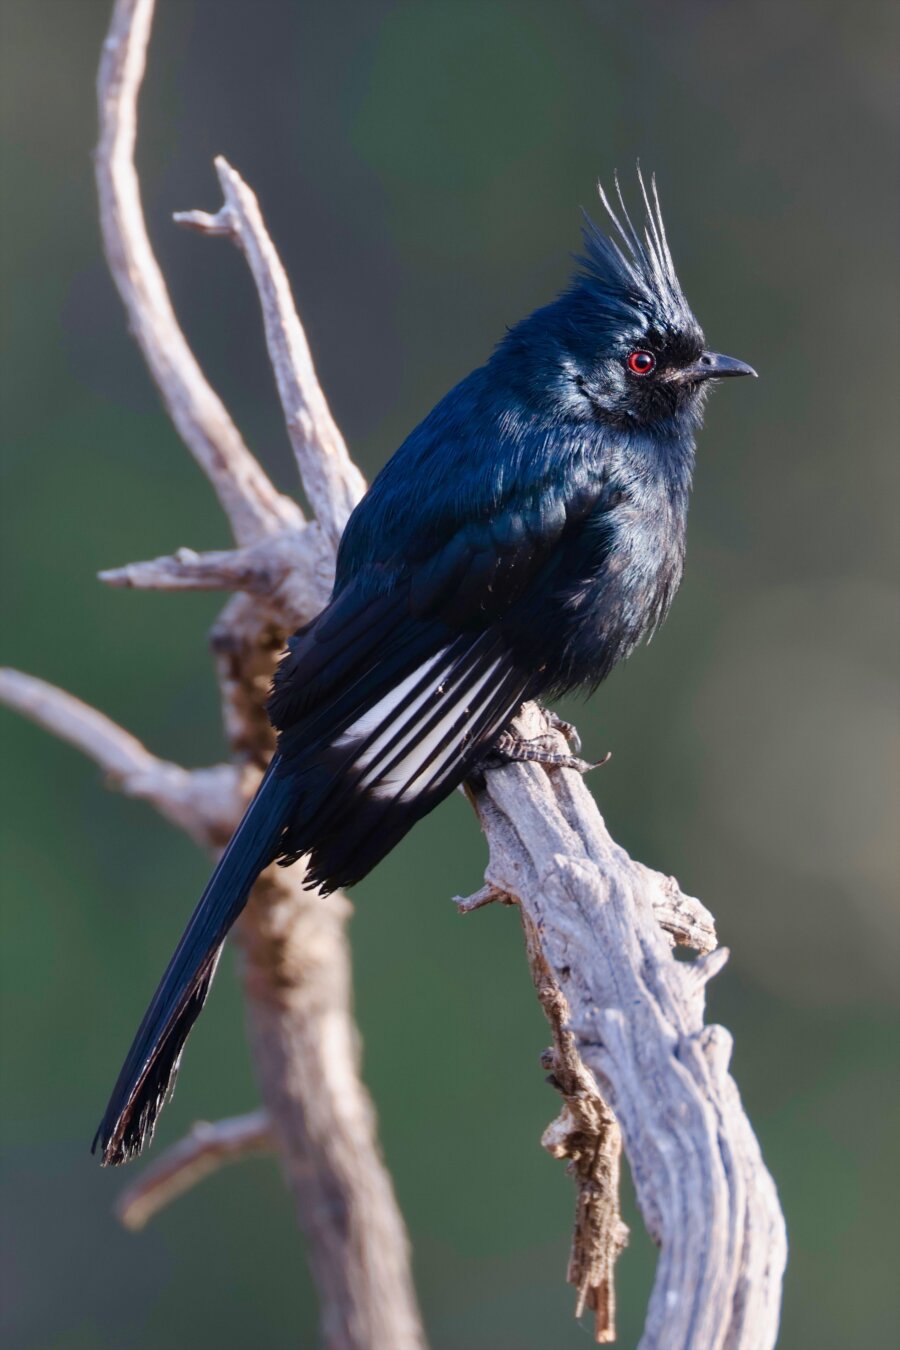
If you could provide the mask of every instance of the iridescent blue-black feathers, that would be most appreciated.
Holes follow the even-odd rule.
[[[287,816],[289,797],[270,766],[258,792],[222,856],[200,900],[134,1038],[93,1143],[93,1150],[100,1146],[104,1164],[119,1164],[137,1155],[153,1135],[156,1119],[173,1087],[185,1041],[206,1000],[226,935],[245,905],[250,889],[261,871],[274,860]]]
[[[479,766],[524,699],[595,685],[662,621],[681,578],[687,506],[703,392],[710,378],[753,372],[741,363],[707,352],[674,271],[654,185],[640,182],[646,218],[639,232],[618,193],[618,210],[600,193],[617,236],[609,239],[588,222],[580,267],[564,294],[508,331],[488,361],[443,398],[386,465],[348,523],[338,554],[334,593],[321,617],[290,639],[268,706],[279,745],[262,787],[213,875],[134,1040],[97,1136],[105,1163],[119,1163],[141,1150],[172,1084],[184,1042],[208,992],[222,944],[262,867],[304,859],[309,884],[327,889],[360,881],[412,826]]]

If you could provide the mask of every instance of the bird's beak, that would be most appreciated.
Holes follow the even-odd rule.
[[[702,380],[741,376],[757,377],[757,372],[749,365],[739,360],[720,354],[705,351],[696,363],[679,371],[677,377],[678,383],[694,383]]]

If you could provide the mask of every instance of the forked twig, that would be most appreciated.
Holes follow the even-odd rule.
[[[336,548],[350,513],[363,494],[366,482],[349,455],[316,376],[308,343],[296,312],[287,277],[267,230],[255,194],[221,155],[214,162],[226,203],[214,217],[197,211],[175,213],[176,222],[206,234],[231,236],[245,255],[257,287],[268,348],[289,435],[307,497],[332,549]]]

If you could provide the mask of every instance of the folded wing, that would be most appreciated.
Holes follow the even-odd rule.
[[[469,774],[526,698],[540,691],[540,674],[516,659],[515,625],[522,625],[522,602],[534,584],[550,583],[562,543],[594,500],[596,489],[567,504],[547,492],[474,519],[449,534],[418,538],[401,569],[380,571],[378,561],[354,571],[319,620],[293,638],[276,679],[268,711],[280,733],[277,775],[290,781],[295,808],[282,839],[282,862],[306,856],[310,883],[328,889],[357,882],[388,853],[405,833]]]
[[[281,841],[281,859],[287,863],[307,854],[308,881],[327,890],[359,880],[387,854],[412,825],[454,789],[473,768],[528,694],[529,678],[516,667],[501,636],[491,629],[455,635],[443,622],[404,621],[405,601],[396,597],[397,613],[384,612],[382,625],[372,625],[364,643],[354,628],[347,629],[346,647],[334,661],[342,670],[341,687],[324,692],[321,703],[311,693],[320,656],[316,629],[295,639],[272,698],[272,718],[281,728],[276,775],[290,781],[295,808]]]

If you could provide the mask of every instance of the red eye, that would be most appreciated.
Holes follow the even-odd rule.
[[[628,369],[634,374],[640,376],[646,376],[654,370],[656,365],[656,360],[652,353],[644,350],[636,350],[629,355],[626,362]]]

